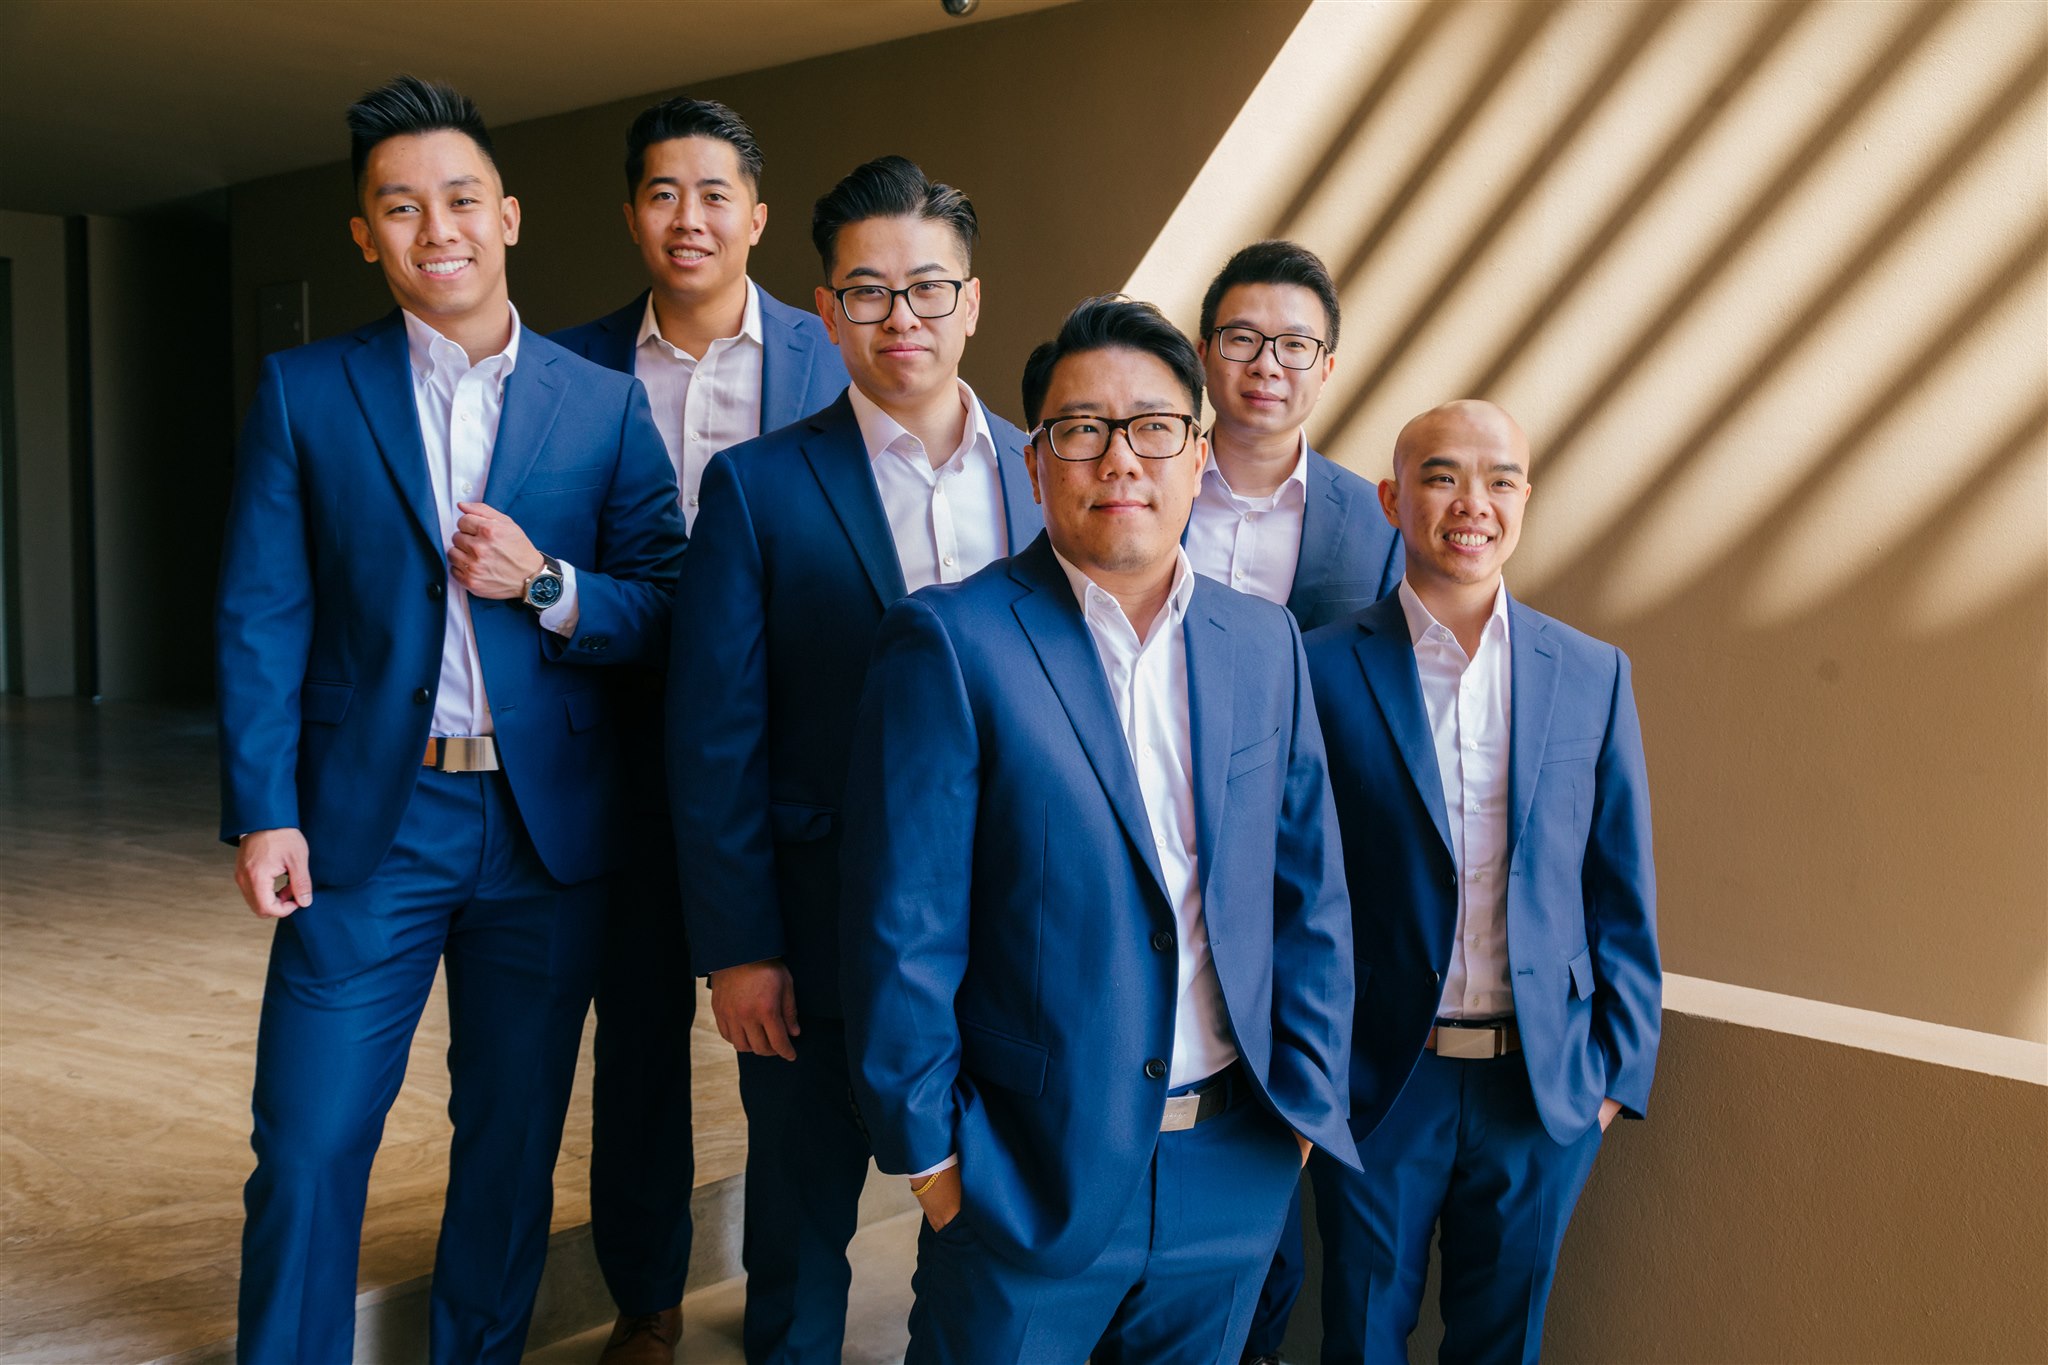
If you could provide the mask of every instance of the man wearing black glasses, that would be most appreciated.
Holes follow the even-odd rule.
[[[1305,630],[1347,615],[1381,598],[1399,582],[1403,557],[1398,536],[1380,513],[1374,486],[1311,449],[1304,428],[1335,365],[1340,313],[1334,282],[1320,258],[1299,244],[1275,240],[1255,243],[1237,252],[1212,281],[1203,299],[1200,348],[1215,420],[1211,435],[1213,458],[1191,516],[1186,548],[1196,569],[1236,589],[1287,605]]]
[[[1208,452],[1197,427],[1202,373],[1193,345],[1149,305],[1111,297],[1084,302],[1026,365],[1024,406],[1035,427],[1026,455],[1047,533],[958,586],[927,589],[892,607],[883,621],[857,727],[846,798],[845,991],[855,1084],[881,1169],[912,1174],[924,1212],[908,1360],[970,1363],[1080,1361],[1108,1333],[1096,1361],[1214,1361],[1238,1349],[1310,1144],[1351,1160],[1345,1105],[1352,955],[1332,804],[1298,630],[1286,612],[1196,576],[1179,544]]]
[[[875,632],[887,607],[918,587],[955,582],[1028,541],[1041,527],[1022,462],[1023,434],[988,410],[958,377],[959,359],[980,315],[980,284],[971,269],[978,222],[968,197],[897,156],[861,165],[816,203],[812,233],[827,277],[816,304],[853,384],[828,408],[709,460],[677,605],[669,694],[669,777],[693,962],[709,979],[719,1033],[735,1047],[749,1131],[743,1259],[749,1278],[743,1342],[748,1361],[838,1362],[851,1271],[845,1255],[871,1153],[850,1097],[839,974],[840,822],[852,726]]]
[[[1311,449],[1304,428],[1334,367],[1340,312],[1335,285],[1320,257],[1292,241],[1254,242],[1233,255],[1209,285],[1202,305],[1200,349],[1215,419],[1211,434],[1213,458],[1193,507],[1185,547],[1196,570],[1241,591],[1288,606],[1304,631],[1348,615],[1390,593],[1401,578],[1403,553],[1398,534],[1381,514],[1374,486]],[[1303,1235],[1298,1206],[1290,1212],[1244,1351],[1246,1362],[1276,1360],[1304,1277]]]

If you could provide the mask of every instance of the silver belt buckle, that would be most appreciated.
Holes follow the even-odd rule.
[[[1175,1132],[1190,1129],[1197,1123],[1202,1098],[1201,1094],[1191,1093],[1170,1097],[1166,1100],[1160,1128],[1161,1132]]]
[[[441,739],[438,767],[441,771],[452,773],[498,770],[494,736],[473,737],[449,737]]]
[[[1437,1043],[1435,1051],[1439,1057],[1454,1059],[1492,1059],[1502,1054],[1501,1045],[1503,1030],[1498,1026],[1479,1028],[1466,1028],[1439,1026],[1436,1031]]]

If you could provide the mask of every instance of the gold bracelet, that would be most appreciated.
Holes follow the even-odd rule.
[[[920,1184],[913,1184],[911,1191],[913,1197],[920,1197],[932,1187],[943,1173],[943,1169],[932,1173]]]

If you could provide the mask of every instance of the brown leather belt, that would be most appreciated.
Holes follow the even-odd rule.
[[[500,767],[494,736],[429,738],[426,743],[422,765],[449,773],[498,771]]]
[[[1431,1029],[1424,1046],[1441,1057],[1452,1059],[1491,1059],[1520,1050],[1519,1032],[1513,1019],[1499,1022],[1472,1025],[1443,1021]]]

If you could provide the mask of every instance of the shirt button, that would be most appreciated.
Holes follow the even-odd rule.
[[[473,482],[465,481],[461,485],[461,490],[465,496],[473,494],[474,490]]]
[[[943,564],[947,567],[954,567],[956,557],[949,555],[944,557]]]
[[[1476,739],[1468,738],[1464,742],[1464,747],[1469,750],[1474,750],[1478,747]]]
[[[1236,570],[1233,574],[1233,579],[1237,581],[1242,581],[1246,576],[1245,571],[1241,570]]]
[[[1147,1060],[1144,1064],[1144,1073],[1149,1079],[1156,1080],[1164,1078],[1168,1072],[1164,1060],[1153,1058]]]
[[[1151,946],[1157,951],[1162,952],[1173,946],[1173,936],[1169,931],[1162,930],[1155,932],[1151,939]]]

